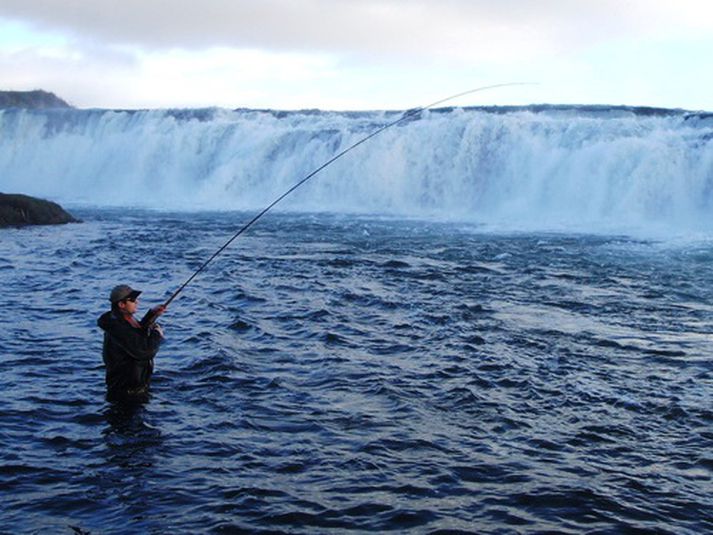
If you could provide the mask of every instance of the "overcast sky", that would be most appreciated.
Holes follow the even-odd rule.
[[[202,106],[345,109],[401,109],[427,104],[433,100],[476,87],[509,82],[535,82],[539,85],[503,88],[468,96],[456,104],[582,103],[644,105],[713,111],[713,0],[144,0],[0,0],[0,90],[48,89],[78,107],[137,108]]]

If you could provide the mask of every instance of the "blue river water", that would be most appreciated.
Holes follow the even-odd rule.
[[[701,533],[713,531],[713,370],[710,335],[713,327],[713,241],[681,242],[588,234],[485,232],[476,225],[371,217],[284,213],[269,216],[229,248],[176,299],[162,321],[167,338],[158,355],[150,400],[132,405],[109,403],[105,398],[98,317],[106,308],[110,287],[123,281],[143,290],[141,311],[162,301],[251,215],[243,213],[178,213],[115,209],[78,209],[83,224],[0,230],[0,281],[4,312],[0,318],[0,527],[2,533],[346,533],[394,531],[416,533]]]

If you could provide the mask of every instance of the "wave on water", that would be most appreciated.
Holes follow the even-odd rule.
[[[713,330],[713,243],[683,246],[623,237],[471,232],[470,225],[323,214],[274,214],[194,280],[162,319],[167,338],[157,357],[150,398],[137,403],[110,403],[105,399],[102,336],[95,319],[107,309],[109,288],[124,279],[142,290],[141,313],[177,287],[224,238],[224,229],[235,223],[236,213],[167,213],[78,208],[83,225],[5,229],[1,238],[0,281],[6,311],[0,320],[0,533],[386,533],[616,533],[713,534],[713,363],[710,357],[710,334]]]
[[[498,228],[533,230],[570,229],[593,231],[633,228],[707,231],[713,222],[713,114],[651,108],[599,106],[544,106],[445,108],[425,112],[390,129],[335,163],[279,206],[288,211],[382,214],[409,217],[466,220]],[[126,206],[171,210],[251,210],[262,208],[301,178],[378,127],[396,119],[400,112],[362,112],[284,111],[213,108],[177,110],[0,110],[0,173],[3,190],[43,196],[71,205]]]

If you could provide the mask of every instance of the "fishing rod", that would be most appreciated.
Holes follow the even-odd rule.
[[[263,209],[249,221],[245,224],[194,272],[168,299],[162,306],[167,307],[184,289],[201,272],[236,239],[253,225],[276,205],[293,192],[324,169],[360,145],[384,131],[425,110],[454,99],[477,92],[504,87],[530,84],[519,82],[511,82],[480,87],[459,93],[439,100],[428,105],[406,111],[397,119],[380,127],[368,135],[359,140],[337,154],[311,172],[292,186]]]

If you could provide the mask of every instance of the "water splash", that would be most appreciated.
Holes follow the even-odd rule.
[[[709,114],[617,107],[530,107],[518,108],[452,108],[430,111],[382,134],[332,166],[280,206],[285,210],[383,214],[474,221],[498,228],[603,230],[629,227],[709,230],[713,223],[713,122]],[[309,172],[380,125],[399,116],[394,112],[345,112],[200,109],[128,111],[105,110],[0,111],[0,173],[3,189],[48,197],[71,205],[134,206],[162,209],[254,210],[264,206]]]

